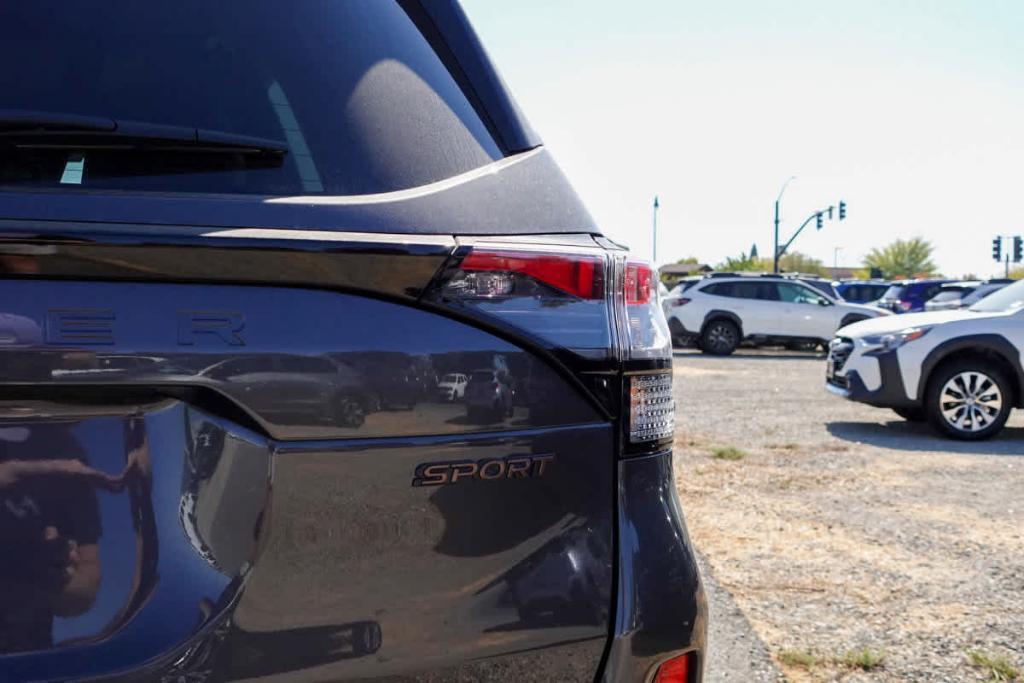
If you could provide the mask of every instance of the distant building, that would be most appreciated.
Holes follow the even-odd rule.
[[[689,276],[706,274],[714,271],[714,268],[707,264],[699,263],[695,264],[691,263],[685,264],[668,264],[663,266],[658,270],[663,279],[677,280]]]

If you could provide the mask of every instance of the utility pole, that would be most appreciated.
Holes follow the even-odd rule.
[[[774,208],[774,238],[773,261],[773,273],[779,273],[779,235],[780,213],[780,203],[782,196],[790,182],[797,178],[792,175],[783,185],[775,201]]]
[[[659,200],[657,195],[655,195],[653,203],[652,249],[652,266],[656,267],[657,257],[657,217],[659,206]]]
[[[838,253],[845,248],[841,246],[834,247],[834,270],[838,270]]]

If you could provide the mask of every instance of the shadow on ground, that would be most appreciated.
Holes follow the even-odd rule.
[[[831,422],[826,424],[827,431],[834,437],[848,441],[894,450],[940,452],[964,454],[1024,456],[1024,427],[1006,427],[995,437],[986,441],[958,441],[940,436],[927,424],[902,421],[893,421],[881,424],[868,422]]]

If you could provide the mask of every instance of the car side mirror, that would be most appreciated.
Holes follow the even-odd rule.
[[[822,306],[828,306],[832,305],[832,303],[826,299],[822,298],[818,300],[819,305]]]

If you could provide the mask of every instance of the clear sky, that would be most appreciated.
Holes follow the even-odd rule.
[[[998,234],[1024,234],[1024,193],[1021,189],[1024,149],[1024,1],[983,0],[893,2],[889,0],[764,2],[760,0],[516,0],[462,0],[464,7],[528,118],[561,164],[606,234],[629,244],[639,255],[651,256],[651,205],[654,194],[660,196],[658,263],[691,255],[713,263],[757,245],[762,256],[771,254],[773,201],[784,181],[795,175],[782,201],[784,237],[815,209],[846,200],[849,218],[802,234],[792,247],[832,264],[839,246],[839,265],[858,265],[868,249],[900,237],[924,236],[935,243],[937,265],[948,276],[1002,274],[991,258],[991,239]]]

